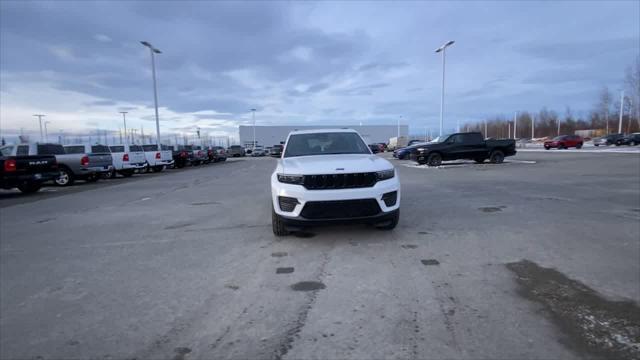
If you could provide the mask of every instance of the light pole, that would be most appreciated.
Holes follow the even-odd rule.
[[[445,58],[446,48],[454,44],[454,41],[449,41],[434,51],[438,53],[442,52],[442,83],[441,98],[440,121],[440,125],[439,136],[443,136],[443,123],[444,103],[444,99],[445,77]]]
[[[484,138],[487,138],[488,137],[487,132],[488,132],[487,129],[487,121],[485,118],[484,123]]]
[[[535,125],[535,115],[532,114],[531,117],[531,121],[532,125],[531,130],[531,139],[533,139],[535,134],[534,132],[535,130],[534,131]]]
[[[46,142],[48,142],[48,135],[47,124],[52,123],[49,121],[45,121],[44,124],[45,141]]]
[[[399,116],[397,120],[397,138],[399,142],[400,139],[400,121],[402,117],[403,116]]]
[[[152,71],[153,82],[154,98],[155,111],[157,140],[158,151],[162,150],[161,149],[160,140],[160,132],[158,111],[157,88],[156,80],[155,61],[155,54],[161,54],[162,52],[158,49],[152,46],[149,42],[145,41],[141,41],[141,44],[149,48],[151,57]]]
[[[514,130],[513,135],[514,133],[514,139],[517,139],[517,122],[518,112],[516,111],[514,115]]]
[[[47,116],[43,114],[35,114],[32,116],[37,117],[38,117],[39,121],[40,131],[40,137],[41,141],[44,141],[43,132],[43,128],[42,117],[43,117]]]
[[[557,136],[560,136],[561,123],[561,119],[559,118],[557,119],[558,123]]]
[[[623,114],[624,96],[624,90],[622,90],[621,93],[620,107],[619,120],[618,133],[621,133],[622,131],[622,122]]]
[[[256,136],[255,127],[256,126],[255,119],[255,113],[256,109],[254,108],[253,108],[249,110],[252,112],[253,128],[253,137],[252,148],[252,152],[255,151],[256,140]]]
[[[125,111],[121,111],[118,113],[121,113],[123,118],[124,126],[125,140],[125,144],[127,144],[128,146],[127,135],[126,137],[127,132],[126,119],[126,114],[129,112]]]

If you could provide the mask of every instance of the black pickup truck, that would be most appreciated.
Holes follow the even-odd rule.
[[[30,193],[37,192],[41,187],[44,182],[56,179],[60,174],[55,156],[51,155],[20,155],[16,156],[0,156],[0,188],[5,189],[17,188],[24,193]]]
[[[506,156],[512,156],[516,154],[515,139],[493,140],[484,140],[481,133],[477,132],[468,132],[466,133],[456,133],[440,137],[429,143],[425,144],[417,149],[411,155],[412,160],[416,161],[420,164],[426,164],[429,166],[439,166],[443,160],[469,159],[481,163],[488,159],[493,163],[502,163]]]

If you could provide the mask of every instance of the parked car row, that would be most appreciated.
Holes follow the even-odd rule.
[[[181,168],[188,165],[195,166],[206,163],[225,161],[227,157],[225,148],[217,146],[205,146],[183,145],[173,146],[161,145],[160,149],[155,145],[115,145],[87,144],[65,145],[50,143],[37,143],[33,144],[25,144],[7,145],[0,147],[0,188],[6,189],[17,188],[24,193],[37,192],[45,182],[51,181],[60,186],[71,186],[77,179],[93,183],[101,178],[115,178],[118,174],[124,177],[129,177],[138,172],[148,171],[159,172],[168,167]]]
[[[631,146],[640,145],[640,133],[632,133],[627,135],[621,133],[611,134],[601,137],[592,139],[595,146],[604,146],[617,145],[615,146],[627,145]]]

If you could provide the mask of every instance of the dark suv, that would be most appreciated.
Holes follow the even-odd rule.
[[[634,146],[640,144],[640,133],[633,133],[625,136],[621,138],[616,140],[615,145],[618,146],[623,145],[627,145]]]

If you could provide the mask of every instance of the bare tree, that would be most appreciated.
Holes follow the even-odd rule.
[[[625,83],[631,103],[630,115],[635,115],[638,126],[640,129],[640,56],[637,56],[634,64],[627,67],[625,77]]]
[[[609,132],[609,116],[612,103],[612,95],[607,86],[604,86],[601,91],[599,95],[599,101],[597,106],[598,112],[602,114],[602,118],[604,119],[606,131],[607,135]],[[599,128],[599,123],[592,122],[592,128]],[[594,120],[592,117],[592,121]]]

